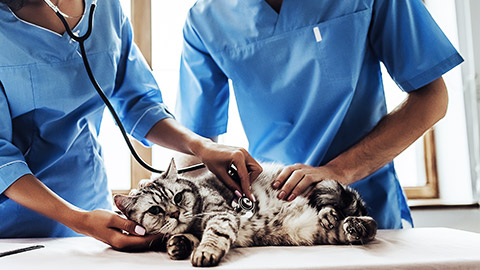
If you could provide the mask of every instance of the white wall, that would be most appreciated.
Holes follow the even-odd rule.
[[[466,61],[462,66],[462,70],[463,90],[465,98],[465,104],[467,124],[468,139],[470,158],[470,165],[471,169],[473,198],[478,202],[480,199],[480,128],[480,108],[479,104],[480,92],[480,19],[477,15],[480,11],[480,1],[476,0],[456,0],[456,12],[458,20],[459,46],[461,52]]]
[[[447,5],[449,9],[455,9],[455,13],[458,23],[458,37],[453,41],[466,61],[461,68],[463,89],[449,89],[450,95],[454,94],[454,106],[461,102],[459,91],[463,95],[465,115],[465,121],[468,140],[463,137],[451,138],[450,143],[461,145],[460,140],[464,140],[463,143],[468,143],[467,150],[469,158],[472,200],[479,202],[480,196],[480,135],[479,123],[480,115],[480,18],[480,0],[448,0],[442,1],[442,5]],[[447,227],[480,233],[480,208],[453,208],[445,207],[433,209],[424,209],[414,208],[412,212],[415,227]],[[464,184],[465,172],[455,176],[455,164],[449,164],[444,156],[440,168],[441,172],[441,193],[442,199],[449,199],[456,200],[450,188],[459,191],[455,186]],[[442,19],[438,21],[442,28],[449,29],[449,25],[441,25],[448,21],[448,15],[446,20]],[[443,144],[438,146],[442,151],[440,156],[449,153]],[[448,136],[443,136],[440,141],[448,144]],[[434,10],[430,10],[434,16],[441,15]],[[444,173],[448,168],[454,173]],[[445,122],[451,121],[448,117]],[[437,1],[430,0],[432,4]],[[458,119],[462,119],[458,113]],[[467,187],[459,189],[467,190]]]
[[[450,204],[459,203],[468,203],[473,201],[472,188],[472,181],[469,146],[467,134],[467,118],[465,104],[464,87],[462,77],[462,71],[461,67],[457,67],[444,75],[449,94],[449,107],[446,116],[435,127],[438,172],[439,178],[439,183],[440,199],[445,202]],[[457,27],[456,0],[443,0],[441,4],[437,1],[433,0],[425,1],[429,10],[436,21],[455,47],[459,50],[462,55],[461,48],[459,44],[459,32]]]
[[[426,227],[445,227],[469,231],[473,232],[480,233],[480,209],[462,208],[458,209],[446,208],[439,209],[412,209],[412,215],[413,219],[415,228]]]
[[[470,0],[470,13],[472,32],[472,44],[473,50],[472,50],[474,62],[474,69],[473,76],[475,83],[477,107],[476,115],[480,115],[480,106],[478,105],[480,102],[479,97],[480,99],[480,18],[478,15],[480,12],[480,1],[476,0]],[[473,186],[475,193],[475,197],[477,201],[480,201],[480,172],[475,175],[477,176]],[[479,132],[480,122],[478,121],[480,117],[477,117],[477,128],[476,137],[477,141],[480,140]],[[480,142],[479,147],[475,148],[476,154],[477,156],[480,155]],[[480,157],[476,160],[477,162],[475,167],[480,169]]]

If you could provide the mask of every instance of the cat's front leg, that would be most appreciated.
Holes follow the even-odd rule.
[[[238,231],[238,223],[234,213],[224,212],[213,215],[204,223],[205,227],[200,244],[198,246],[193,252],[191,260],[193,266],[208,267],[218,265],[221,260],[236,240]]]
[[[188,258],[191,254],[193,249],[199,244],[199,240],[194,235],[190,234],[177,234],[170,237],[168,241],[166,246],[168,254],[172,260],[182,260]]]

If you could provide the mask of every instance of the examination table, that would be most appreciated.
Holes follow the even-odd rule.
[[[367,245],[337,246],[326,245],[309,247],[263,247],[239,248],[231,250],[216,269],[480,269],[480,234],[445,228],[417,228],[400,230],[380,230],[375,240]],[[10,270],[17,269],[45,269],[92,270],[96,269],[109,270],[130,269],[134,270],[173,269],[194,269],[188,260],[178,261],[170,260],[167,254],[154,252],[136,253],[126,253],[115,251],[105,244],[88,237],[78,237],[74,238],[28,239],[0,239],[0,252],[35,245],[44,245],[45,248],[24,252],[0,258],[0,269]]]

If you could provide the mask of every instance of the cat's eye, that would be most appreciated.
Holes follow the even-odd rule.
[[[159,215],[157,214],[163,213],[163,211],[161,207],[157,206],[153,206],[149,208],[148,212],[153,215]]]
[[[174,196],[174,200],[175,204],[178,204],[182,201],[183,197],[183,193],[178,193]]]

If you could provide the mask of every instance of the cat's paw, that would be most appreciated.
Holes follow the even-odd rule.
[[[195,249],[192,255],[191,260],[193,266],[200,267],[206,267],[217,266],[225,254],[225,251],[217,247],[209,246],[204,246],[200,245],[199,247]]]
[[[192,251],[194,247],[194,243],[186,236],[181,234],[177,234],[169,238],[167,242],[167,252],[171,259],[176,260],[180,260],[188,258],[192,252]]]
[[[343,227],[346,237],[348,243],[355,244],[363,244],[370,241],[374,239],[377,229],[377,225],[373,218],[366,216],[359,217],[347,217],[344,222]]]
[[[338,226],[339,220],[339,216],[337,212],[334,208],[330,207],[324,207],[319,211],[319,215],[320,221],[321,226],[328,230],[330,230]]]

